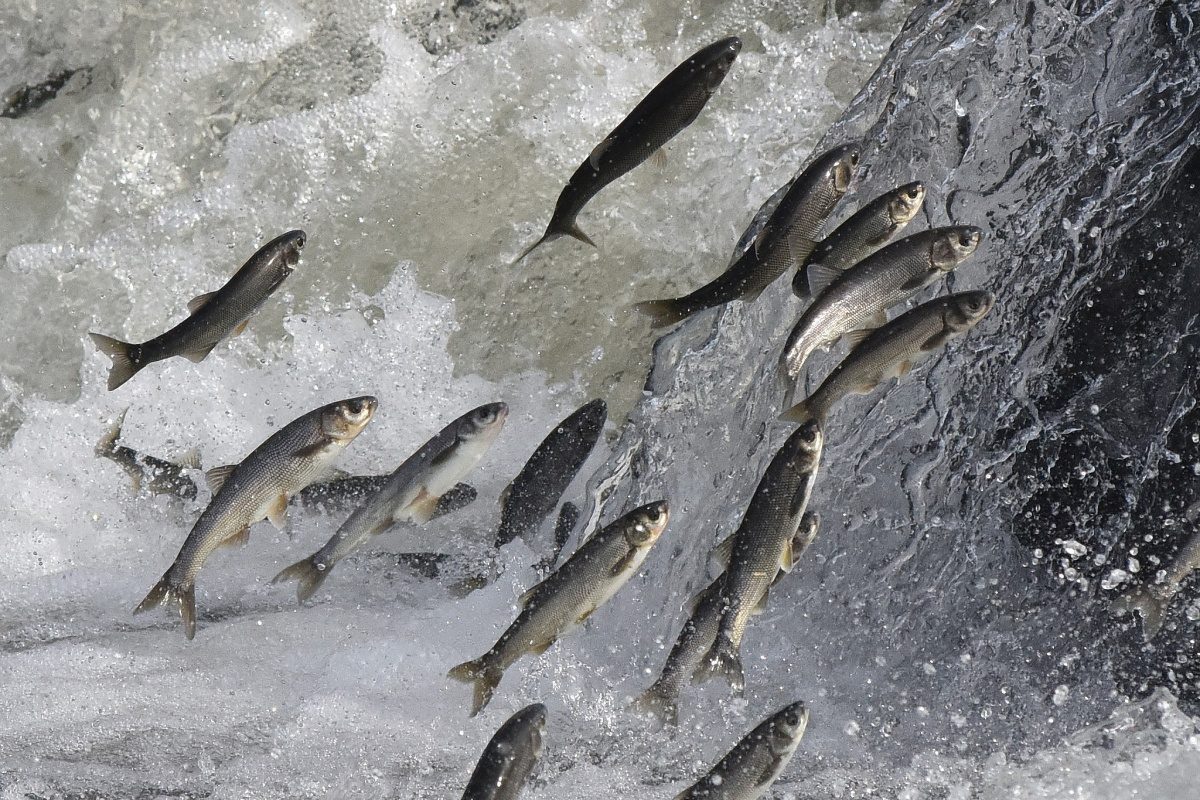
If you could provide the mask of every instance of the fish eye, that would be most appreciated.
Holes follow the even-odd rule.
[[[496,418],[495,412],[491,407],[487,407],[478,411],[477,420],[480,424],[487,425],[493,422]]]
[[[350,413],[355,416],[359,415],[363,412],[365,403],[358,399],[354,399],[347,402],[346,406]]]

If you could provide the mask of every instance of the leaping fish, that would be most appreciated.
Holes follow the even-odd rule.
[[[526,780],[542,753],[547,713],[546,707],[540,703],[525,707],[508,719],[495,733],[482,754],[464,792],[462,800],[516,800]]]
[[[281,530],[286,522],[286,510],[290,497],[329,471],[335,458],[364,428],[375,412],[377,400],[369,395],[325,405],[296,419],[267,439],[239,464],[210,470],[206,476],[214,496],[192,529],[173,564],[132,613],[137,614],[162,605],[175,605],[183,618],[186,636],[190,641],[195,635],[195,578],[208,557],[221,545],[246,543],[250,526],[266,517]]]
[[[601,190],[645,161],[682,130],[692,124],[725,77],[740,51],[743,42],[737,37],[728,37],[702,48],[677,67],[643,98],[630,114],[598,144],[571,177],[558,198],[553,215],[544,235],[518,257],[518,262],[542,244],[567,235],[593,246],[594,242],[578,228],[576,217],[585,205]]]
[[[88,333],[99,349],[111,357],[112,361],[107,388],[111,391],[119,387],[148,364],[175,356],[183,356],[194,362],[201,362],[217,344],[230,335],[237,335],[268,298],[295,269],[305,242],[305,232],[296,230],[282,235],[263,246],[218,290],[195,297],[188,304],[189,316],[170,330],[142,344],[132,344],[93,332]]]

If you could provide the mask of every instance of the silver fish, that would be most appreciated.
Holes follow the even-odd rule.
[[[542,753],[547,710],[543,704],[533,704],[517,712],[499,728],[487,745],[465,789],[462,800],[516,800],[526,780]]]
[[[99,349],[113,358],[107,387],[110,391],[119,387],[148,364],[175,356],[182,356],[199,363],[226,337],[240,333],[250,318],[296,267],[305,241],[305,232],[296,230],[282,235],[263,246],[218,290],[193,298],[188,304],[189,316],[170,330],[144,343],[132,344],[93,332],[89,334]]]
[[[453,679],[474,684],[472,716],[478,714],[488,703],[505,670],[528,653],[541,654],[566,632],[578,625],[612,597],[638,570],[665,527],[669,516],[668,504],[661,501],[637,508],[604,528],[583,544],[559,569],[520,597],[521,613],[489,651],[479,658],[454,667],[447,675]]]
[[[602,399],[596,399],[582,406],[558,424],[536,449],[526,464],[501,495],[501,520],[494,545],[499,549],[521,535],[528,543],[539,525],[554,510],[562,496],[592,452],[607,418],[607,405]]]
[[[1168,566],[1164,582],[1144,585],[1115,599],[1112,607],[1114,612],[1123,613],[1138,611],[1142,616],[1144,637],[1148,643],[1156,636],[1161,627],[1170,604],[1193,569],[1200,567],[1200,532],[1191,536]]]
[[[411,456],[392,473],[385,485],[352,514],[322,548],[312,555],[282,570],[272,581],[298,580],[297,599],[302,603],[311,598],[335,565],[371,538],[384,532],[400,521],[426,522],[431,518],[441,497],[453,488],[484,456],[503,428],[509,409],[505,403],[490,403],[472,410],[453,421]]]
[[[925,231],[909,236],[882,249],[845,271],[831,270],[817,264],[810,265],[808,271],[814,301],[805,311],[788,338],[783,351],[783,364],[789,377],[795,380],[810,355],[819,348],[832,343],[846,333],[881,327],[887,323],[886,309],[904,302],[974,253],[980,241],[982,230],[969,226],[956,226]]]
[[[102,439],[97,442],[94,451],[96,455],[112,461],[122,467],[133,481],[135,493],[144,487],[153,493],[177,496],[187,499],[194,499],[197,494],[197,486],[187,472],[192,469],[199,469],[199,459],[195,453],[188,454],[177,463],[141,453],[129,447],[117,444],[128,409],[125,410]]]
[[[721,674],[739,693],[745,684],[739,653],[741,642],[750,617],[780,569],[790,572],[794,559],[790,546],[800,526],[811,493],[822,451],[823,433],[817,421],[810,421],[796,430],[785,442],[767,468],[757,487],[739,527],[733,536],[724,589],[721,596],[723,608],[717,636],[697,675],[697,680],[706,680]]]
[[[809,397],[782,414],[781,418],[800,423],[815,418],[823,425],[829,410],[847,394],[866,394],[885,381],[905,375],[915,364],[948,342],[972,329],[990,312],[996,297],[987,291],[973,291],[938,298],[921,305],[876,330],[854,348]]]
[[[742,44],[738,37],[728,37],[702,48],[677,67],[646,95],[626,118],[606,136],[574,173],[560,194],[551,220],[543,236],[516,258],[518,262],[542,244],[567,235],[594,246],[594,242],[579,229],[575,219],[587,202],[606,186],[638,166],[694,121],[723,80],[740,51]]]
[[[756,800],[768,791],[790,761],[804,733],[808,720],[808,712],[803,702],[796,702],[785,707],[769,717],[757,726],[745,737],[701,780],[676,796],[674,800]]]
[[[195,632],[194,580],[206,559],[221,545],[243,544],[248,540],[249,526],[267,517],[281,530],[286,522],[286,507],[291,496],[329,471],[335,458],[364,428],[375,412],[377,400],[369,395],[329,404],[303,415],[272,435],[239,464],[210,470],[207,475],[213,497],[191,531],[173,564],[132,613],[136,614],[163,605],[176,605],[183,619],[187,638],[193,640]]]
[[[679,298],[638,303],[634,308],[653,319],[656,327],[674,324],[698,312],[739,298],[750,302],[789,268],[797,267],[806,260],[814,247],[822,225],[847,190],[859,163],[860,149],[858,145],[844,145],[821,155],[795,178],[752,244],[722,275],[694,292]]]
[[[830,269],[846,270],[894,239],[921,210],[926,192],[924,185],[917,181],[897,188],[874,199],[836,228],[833,232],[818,243],[794,275],[792,287],[796,296],[807,299],[810,295],[807,268],[810,263],[819,263]]]
[[[351,512],[388,483],[389,475],[348,476],[311,484],[293,498],[293,503],[297,502],[306,510],[342,511]],[[478,493],[474,487],[460,482],[440,499],[431,520],[454,512],[471,504],[477,499]]]
[[[696,671],[716,640],[722,615],[725,609],[726,574],[722,573],[690,602],[690,617],[685,623],[666,661],[659,677],[635,702],[635,708],[641,713],[653,713],[668,725],[678,725],[678,694]],[[819,514],[806,512],[791,543],[792,568],[815,538],[820,523]],[[719,545],[713,557],[723,561],[723,570],[731,553],[734,536]],[[769,589],[757,602],[754,613],[759,613],[765,608],[769,594]],[[788,572],[779,570],[770,586],[777,584]]]

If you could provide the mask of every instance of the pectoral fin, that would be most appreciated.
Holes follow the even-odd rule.
[[[636,549],[632,549],[615,564],[610,572],[610,577],[616,577],[622,574],[632,566],[636,559],[638,552]]]
[[[291,454],[297,458],[311,458],[321,453],[329,443],[329,439],[326,436],[322,435],[313,443],[297,449]]]
[[[423,524],[431,519],[436,509],[439,500],[438,496],[431,494],[423,486],[418,495],[405,509],[407,517],[417,524]]]
[[[922,352],[930,352],[939,348],[946,344],[954,335],[949,329],[945,327],[928,338],[921,346]]]
[[[267,509],[267,517],[272,524],[280,531],[286,530],[287,526],[287,508],[289,499],[286,494],[280,494],[271,506]]]

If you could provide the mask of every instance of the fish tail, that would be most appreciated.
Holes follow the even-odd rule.
[[[169,581],[169,572],[154,586],[143,600],[133,611],[134,615],[165,605],[172,605],[176,607],[184,622],[186,639],[190,640],[194,639],[195,631],[195,606],[194,583],[189,582],[183,585],[174,585]]]
[[[91,331],[89,335],[100,350],[112,359],[107,388],[111,391],[122,385],[141,369],[144,365],[136,363],[131,352],[133,345]]]
[[[119,438],[122,430],[124,420],[128,410],[126,408],[117,418],[102,438],[95,445],[94,451],[97,456],[104,456],[113,452],[114,446],[116,442]]]
[[[652,714],[666,725],[677,726],[678,722],[678,710],[677,699],[673,693],[656,683],[634,701],[634,707],[641,715]]]
[[[717,677],[723,677],[734,690],[740,694],[744,688],[744,674],[737,648],[727,638],[719,638],[709,653],[697,668],[693,677],[693,681],[698,683],[707,681]]]
[[[635,310],[651,319],[653,327],[664,327],[675,324],[687,318],[688,313],[680,308],[676,300],[672,299],[659,300],[640,302],[634,305]]]
[[[796,404],[780,415],[780,419],[792,422],[801,425],[813,418],[813,414],[810,408],[807,399]]]
[[[284,569],[273,578],[271,583],[275,584],[294,579],[298,581],[297,590],[296,590],[298,602],[302,604],[310,599],[321,585],[329,573],[330,566],[317,564],[313,556],[298,562]]]
[[[1139,588],[1116,599],[1113,604],[1113,611],[1122,613],[1137,611],[1142,615],[1144,635],[1147,642],[1153,639],[1161,628],[1165,616],[1167,601],[1152,594],[1144,588]]]
[[[560,235],[568,235],[577,240],[596,248],[596,244],[579,228],[576,220],[572,220],[563,222],[556,226],[552,224],[553,229],[557,231]]]
[[[461,682],[474,684],[474,694],[471,715],[473,717],[479,714],[490,701],[503,675],[502,671],[489,666],[485,661],[486,657],[481,658],[461,664],[449,670],[448,677]]]

